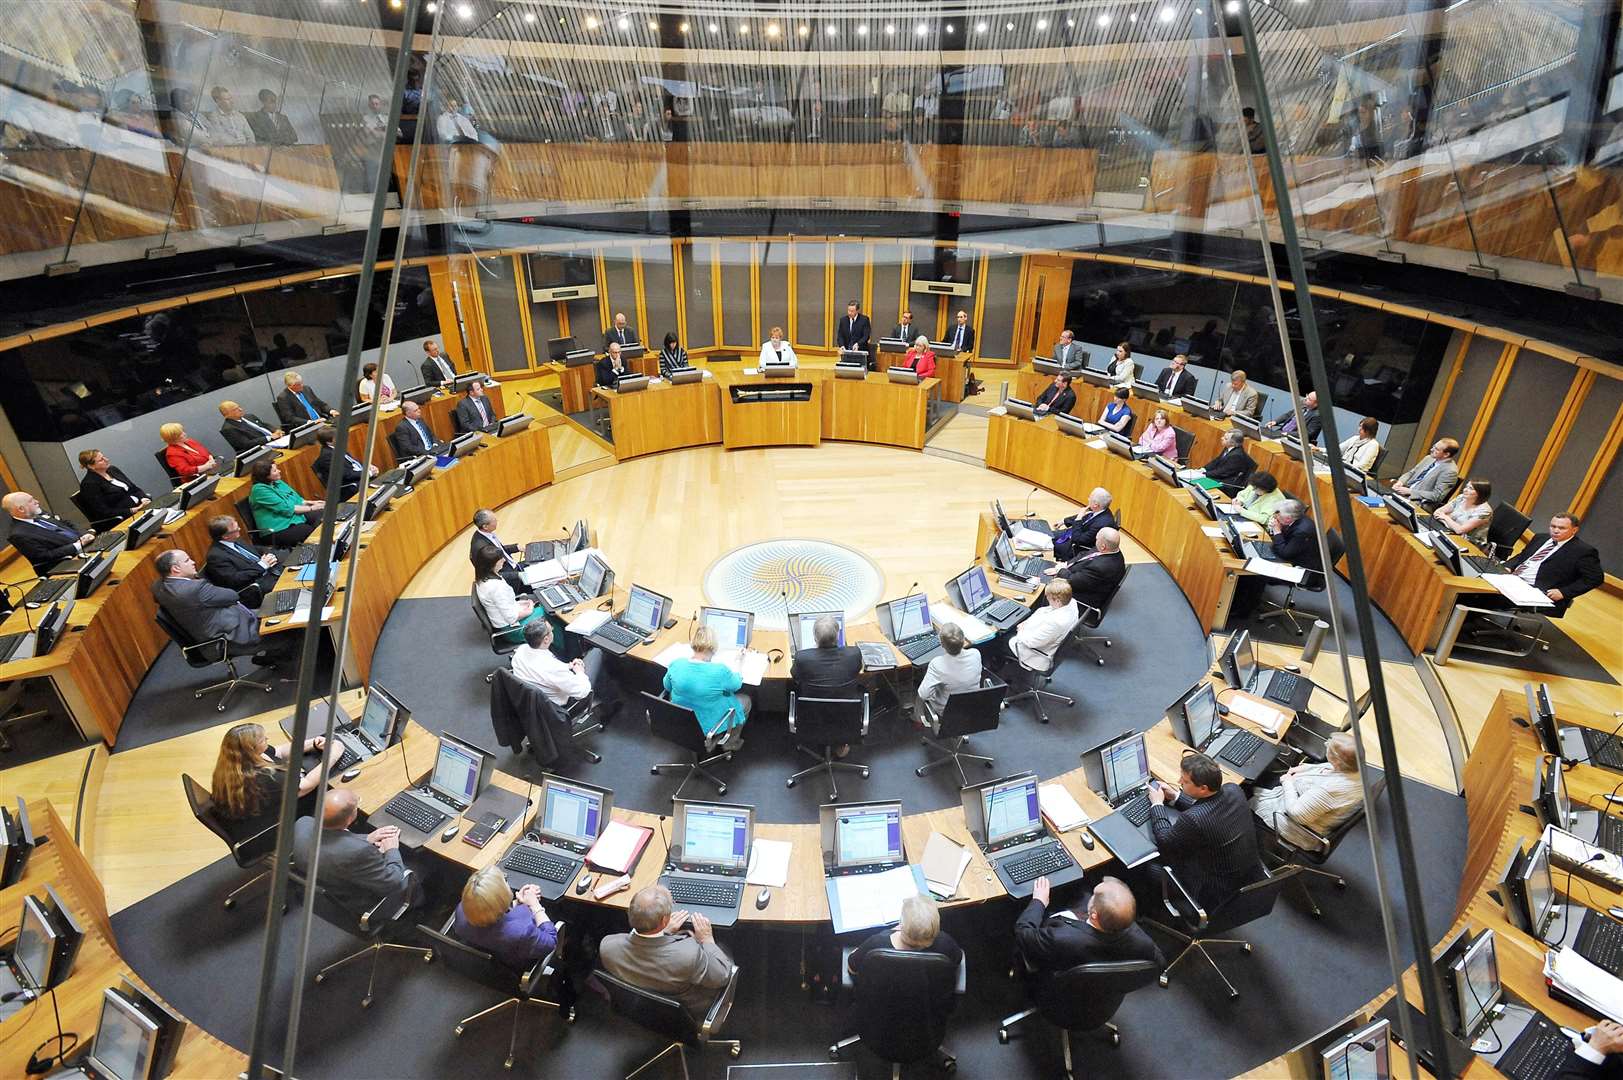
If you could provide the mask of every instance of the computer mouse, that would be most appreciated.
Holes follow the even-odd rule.
[[[590,887],[593,879],[593,875],[586,873],[581,873],[574,886],[574,891],[576,895],[583,895]]]
[[[459,831],[459,825],[453,824],[445,829],[440,835],[441,842],[447,842],[454,838]]]
[[[1603,796],[1607,801],[1616,804],[1623,804],[1623,795],[1619,795],[1614,793],[1608,793]]]
[[[1302,669],[1299,664],[1291,663],[1285,665],[1285,671],[1292,673],[1300,673]]]
[[[767,907],[771,898],[771,892],[769,888],[762,888],[755,899],[755,905],[757,909],[763,909]]]
[[[1613,906],[1607,909],[1608,914],[1615,919],[1623,920],[1623,907]]]
[[[1086,850],[1094,850],[1096,846],[1096,842],[1089,831],[1085,829],[1079,833],[1079,839]]]
[[[360,768],[352,768],[342,773],[340,779],[345,782],[354,781],[360,774]]]

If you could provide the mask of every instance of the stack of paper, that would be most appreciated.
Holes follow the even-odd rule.
[[[779,888],[786,887],[793,844],[788,841],[777,841],[757,838],[753,841],[746,877],[747,884]]]
[[[1255,724],[1271,734],[1276,734],[1286,719],[1285,713],[1260,699],[1241,693],[1231,698],[1228,703],[1231,713]]]
[[[1015,547],[1020,550],[1043,551],[1053,551],[1053,538],[1049,535],[1017,525],[1015,525],[1012,540]]]
[[[1547,953],[1544,965],[1544,973],[1553,988],[1573,998],[1602,1016],[1615,1022],[1623,1023],[1623,981],[1581,956],[1574,949],[1556,948]]]
[[[1042,816],[1056,832],[1064,832],[1088,824],[1091,819],[1076,801],[1069,791],[1056,781],[1039,785],[1039,802]]]
[[[964,633],[969,644],[977,645],[990,640],[995,636],[995,630],[975,617],[942,603],[938,603],[931,608],[932,618],[939,623],[957,625]]]
[[[1102,439],[1093,439],[1086,442],[1086,445],[1096,450],[1103,451],[1107,449],[1107,443]]]
[[[1543,593],[1515,574],[1485,574],[1482,579],[1494,588],[1518,607],[1554,607],[1553,602]]]
[[[568,575],[562,563],[556,559],[552,559],[530,564],[522,569],[522,575],[527,585],[534,587],[563,581]]]
[[[566,630],[583,635],[589,635],[604,623],[610,620],[611,616],[609,612],[595,609],[591,609],[582,612],[573,618],[567,625]]]
[[[876,874],[857,874],[833,878],[833,884],[840,912],[839,933],[899,923],[902,903],[908,898],[918,894],[918,887],[911,866],[901,866]]]
[[[1204,525],[1201,530],[1208,536],[1217,539],[1221,539],[1225,536],[1221,527],[1210,525]]]
[[[1305,570],[1291,564],[1251,557],[1245,564],[1245,569],[1248,573],[1294,584],[1300,584],[1305,575]]]
[[[970,862],[971,856],[967,850],[942,834],[933,832],[928,840],[921,864],[927,887],[937,896],[944,898],[953,896],[964,871]]]

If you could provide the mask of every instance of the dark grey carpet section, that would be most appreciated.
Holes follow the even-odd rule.
[[[1306,614],[1298,617],[1304,636],[1298,636],[1288,620],[1278,617],[1270,619],[1234,616],[1230,619],[1229,630],[1250,629],[1253,638],[1277,644],[1300,646],[1313,619],[1321,619],[1332,626],[1329,598],[1326,592],[1313,592],[1297,589],[1295,607]],[[1381,659],[1412,664],[1414,655],[1389,619],[1378,607],[1372,606],[1371,613]],[[1347,627],[1351,632],[1342,633],[1341,640],[1351,656],[1364,656],[1362,641],[1356,632],[1352,587],[1340,576],[1331,579]],[[1265,604],[1283,604],[1287,586],[1275,582],[1266,591]]]
[[[1544,640],[1550,645],[1547,650],[1540,649],[1525,657],[1513,657],[1466,648],[1464,636],[1454,655],[1455,659],[1511,669],[1532,671],[1547,675],[1618,685],[1617,678],[1562,630],[1556,621],[1547,620],[1544,629]],[[1490,635],[1482,639],[1484,643],[1515,647],[1515,643],[1507,643]]]

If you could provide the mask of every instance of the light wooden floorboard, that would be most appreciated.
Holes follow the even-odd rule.
[[[965,455],[983,462],[986,448],[988,420],[983,416],[960,412],[928,440],[927,446],[933,449],[945,450]]]

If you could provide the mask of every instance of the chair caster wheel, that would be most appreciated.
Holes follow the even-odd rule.
[[[575,1023],[576,1017],[576,1011],[575,1007],[571,1006],[562,1014],[563,1021],[567,1024],[571,1024]]]
[[[1230,1000],[1237,999],[1240,995],[1239,990],[1231,990],[1228,996]]]
[[[791,789],[796,786],[796,780],[791,778],[786,780],[786,787]]]
[[[1097,666],[1104,667],[1104,661],[1102,657],[1101,657],[1096,660]]]
[[[1164,973],[1158,977],[1158,985],[1162,988],[1168,987],[1169,983],[1169,977]]]
[[[226,707],[224,703],[222,703],[216,706],[216,712],[224,712]]]
[[[733,1046],[728,1049],[728,1056],[735,1059],[741,1056],[741,1046]]]
[[[373,998],[369,995],[361,1000],[360,1004],[363,1009],[368,1008],[372,1002]]]
[[[464,1025],[459,1024],[454,1027],[453,1032],[454,1036],[461,1037],[464,1033],[465,1029]]]
[[[832,1044],[828,1048],[828,1054],[831,1060],[839,1060],[839,1046]]]
[[[726,785],[718,785],[718,795],[725,795],[727,789]]]
[[[426,964],[433,962],[434,955],[432,951],[426,951],[422,961]]]
[[[203,696],[203,691],[198,691],[194,693],[194,699],[200,700]]]
[[[1112,1032],[1109,1037],[1110,1045],[1113,1047],[1119,1047],[1121,1040],[1121,1036],[1119,1032]]]
[[[319,985],[324,982],[326,977],[325,973],[318,973],[314,978],[314,982]]]
[[[925,776],[925,771],[922,766],[915,769],[915,775],[919,777]]]
[[[1335,882],[1335,886],[1339,889],[1345,889],[1347,885],[1346,879],[1338,877]]]
[[[860,776],[865,779],[869,777],[869,769],[865,768],[861,770]]]
[[[232,910],[235,906],[236,902],[234,898],[227,897],[223,902],[223,906],[225,910]]]
[[[1253,951],[1252,945],[1248,942],[1242,945],[1242,951],[1248,954]]]
[[[999,1044],[1003,1045],[1007,1045],[1009,1041],[1009,1034],[1008,1029],[1000,1028],[997,1035]]]
[[[273,686],[268,684],[263,687],[264,692],[268,693],[273,690]]]
[[[650,775],[658,775],[658,771],[657,767],[650,767]]]
[[[513,1067],[514,1059],[510,1057],[504,1060],[503,1068],[510,1071]]]

